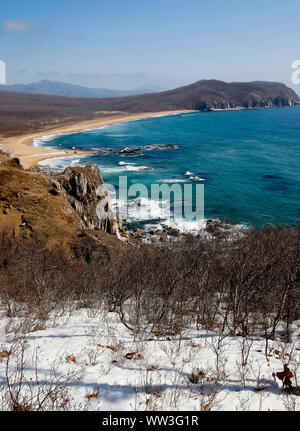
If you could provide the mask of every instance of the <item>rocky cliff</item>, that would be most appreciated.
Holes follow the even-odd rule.
[[[85,167],[68,167],[54,182],[55,186],[65,195],[66,199],[72,209],[78,217],[81,228],[98,229],[117,236],[119,238],[121,238],[120,232],[122,229],[122,219],[113,211],[111,200],[98,167],[94,165],[90,165]]]
[[[0,229],[7,227],[16,235],[20,234],[29,237],[36,238],[43,243],[49,246],[62,243],[69,244],[87,235],[97,239],[105,238],[106,243],[126,237],[121,220],[113,210],[110,198],[104,184],[103,179],[98,167],[94,166],[68,168],[62,173],[58,175],[50,175],[43,172],[36,172],[24,170],[17,159],[13,159],[0,152]]]

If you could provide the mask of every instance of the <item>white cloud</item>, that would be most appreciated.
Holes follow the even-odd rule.
[[[7,20],[4,24],[4,30],[8,32],[12,32],[22,34],[29,34],[33,32],[34,30],[33,26],[20,21],[12,20]]]

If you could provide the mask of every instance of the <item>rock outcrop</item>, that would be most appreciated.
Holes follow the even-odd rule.
[[[121,239],[122,221],[113,209],[110,197],[103,180],[102,176],[98,167],[94,165],[90,165],[85,167],[69,167],[60,175],[55,178],[54,183],[58,190],[64,194],[67,202],[78,217],[80,225],[82,229],[98,229],[114,235]]]

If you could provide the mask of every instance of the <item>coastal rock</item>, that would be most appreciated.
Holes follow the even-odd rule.
[[[121,154],[135,154],[139,152],[140,152],[141,148],[142,147],[132,148],[127,147],[120,151]]]
[[[148,145],[144,147],[144,150],[147,151],[162,151],[173,150],[177,150],[178,148],[178,146],[173,144],[154,144],[152,145]]]
[[[76,213],[79,219],[79,224],[82,229],[98,229],[114,235],[121,239],[122,221],[120,217],[116,214],[112,208],[111,200],[98,167],[94,165],[90,165],[85,167],[68,167],[62,174],[58,176],[55,182],[58,189],[64,193],[69,204]]]
[[[109,154],[116,154],[116,151],[110,148],[98,148],[97,151],[98,154],[104,154],[102,155]]]

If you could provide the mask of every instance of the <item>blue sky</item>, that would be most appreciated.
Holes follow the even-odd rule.
[[[300,86],[293,86],[291,82],[291,62],[300,58],[300,0],[254,0],[250,2],[231,0],[104,0],[11,0],[1,1],[0,18],[0,58],[7,63],[7,83],[28,82],[48,79],[90,86],[120,89],[130,89],[142,86],[156,85],[163,88],[171,88],[201,79],[214,78],[229,81],[272,80],[284,82],[295,89]]]

